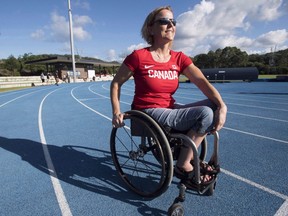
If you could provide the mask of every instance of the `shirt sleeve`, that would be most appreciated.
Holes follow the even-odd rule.
[[[191,64],[193,63],[192,59],[186,55],[184,53],[180,52],[180,59],[179,57],[180,61],[180,65],[179,63],[181,69],[181,73]]]
[[[138,55],[136,51],[133,51],[131,54],[126,57],[123,63],[133,72],[139,67],[139,59]]]

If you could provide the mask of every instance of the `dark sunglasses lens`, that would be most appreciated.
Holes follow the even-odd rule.
[[[157,21],[160,23],[158,24],[163,25],[167,25],[171,23],[171,21],[173,25],[176,26],[176,20],[172,19],[171,20],[169,19],[161,19]]]
[[[167,25],[171,22],[170,21],[166,19],[163,19],[158,21],[160,25]]]

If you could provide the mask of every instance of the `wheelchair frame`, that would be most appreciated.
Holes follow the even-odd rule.
[[[209,185],[201,186],[200,161],[204,161],[207,153],[207,141],[206,136],[201,145],[199,152],[192,139],[183,133],[167,130],[157,123],[154,119],[144,112],[136,110],[125,111],[124,120],[125,126],[121,128],[113,128],[111,132],[110,141],[110,147],[113,161],[117,171],[122,179],[130,189],[139,195],[145,197],[155,197],[159,196],[167,190],[170,185],[173,178],[174,161],[178,158],[177,154],[184,142],[189,144],[193,150],[194,160],[195,177],[197,184],[195,191],[202,195],[212,195],[214,191],[216,183],[217,175]],[[185,199],[186,186],[185,181],[181,180],[179,184],[179,194],[175,199],[168,211],[168,215],[181,215],[184,211],[181,204]],[[218,158],[219,150],[219,136],[216,131],[214,134],[214,149],[208,164],[215,167],[220,171]],[[130,129],[126,124],[130,121]]]

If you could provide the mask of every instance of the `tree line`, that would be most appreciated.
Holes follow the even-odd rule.
[[[206,54],[200,54],[192,57],[194,64],[201,68],[224,68],[233,67],[257,67],[261,75],[262,74],[288,74],[288,49],[282,50],[276,52],[272,52],[264,54],[252,54],[248,55],[247,52],[243,51],[236,47],[226,47],[223,49],[218,49],[215,51],[210,51]],[[38,55],[34,55],[30,53],[25,53],[25,54],[17,58],[11,55],[6,59],[0,60],[0,76],[16,76],[39,75],[47,70],[46,69],[45,65],[26,65],[25,62],[30,61],[56,56],[58,55],[50,55],[46,54]],[[107,73],[112,73],[112,69],[106,67]],[[99,71],[99,66],[95,66],[95,71]],[[81,59],[94,59],[88,57]],[[76,55],[75,58],[79,58],[81,57]]]
[[[288,74],[288,49],[282,50],[276,52],[272,52],[264,54],[252,54],[248,55],[245,51],[241,51],[241,50],[235,47],[226,47],[223,49],[218,49],[215,51],[210,51],[206,54],[202,54],[196,55],[193,59],[195,64],[200,68],[226,68],[231,67],[229,68],[238,67],[255,67],[259,70],[260,74]]]

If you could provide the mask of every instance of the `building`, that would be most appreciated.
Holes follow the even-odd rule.
[[[67,77],[72,78],[74,77],[72,62],[72,58],[71,57],[55,56],[53,57],[25,62],[25,64],[42,64],[46,65],[46,74],[48,73],[54,76],[58,76],[61,80]],[[106,62],[99,60],[79,59],[78,61],[76,58],[75,64],[76,70],[75,74],[78,80],[79,79],[84,79],[84,80],[92,78],[92,77],[97,75],[95,70],[95,67],[99,69],[97,72],[101,73],[102,68],[108,67],[112,67],[114,71],[115,70],[120,66],[120,64],[116,62]]]
[[[241,67],[237,68],[219,68],[201,69],[201,70],[207,79],[213,81],[231,81],[235,80],[250,81],[254,81],[258,79],[259,72],[257,68],[255,67]]]

